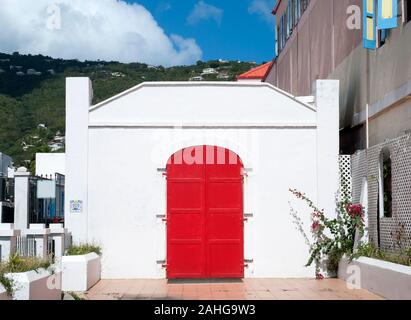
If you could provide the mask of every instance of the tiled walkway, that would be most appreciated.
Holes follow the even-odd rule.
[[[320,281],[305,279],[246,279],[235,281],[175,281],[169,282],[166,280],[102,280],[85,295],[85,299],[96,300],[143,300],[147,299],[190,300],[299,300],[366,300],[383,299],[365,290],[350,290],[343,281],[336,279],[328,279]]]

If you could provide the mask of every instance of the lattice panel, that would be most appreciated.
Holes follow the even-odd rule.
[[[360,203],[361,199],[361,194],[363,182],[364,178],[367,178],[367,151],[360,151],[355,154],[351,156],[352,190],[352,199],[353,203]]]
[[[390,151],[392,168],[391,170],[392,178],[392,218],[380,217],[380,244],[382,249],[394,251],[398,249],[396,237],[401,234],[402,247],[410,247],[411,243],[411,135],[406,135],[373,147],[365,151],[358,152],[352,159],[353,201],[358,202],[360,197],[363,177],[367,177],[368,183],[368,210],[369,232],[370,239],[376,246],[378,243],[378,218],[379,194],[379,176],[381,153],[385,147]]]
[[[343,199],[351,199],[352,189],[351,168],[351,156],[349,155],[340,155],[339,159],[340,181],[340,200]]]

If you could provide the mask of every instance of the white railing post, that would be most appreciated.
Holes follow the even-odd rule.
[[[30,174],[25,167],[21,167],[16,171],[14,175],[15,181],[15,202],[14,221],[14,225],[18,230],[22,230],[23,233],[28,227],[29,221],[29,184]]]

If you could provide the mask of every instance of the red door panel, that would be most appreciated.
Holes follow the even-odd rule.
[[[201,146],[182,150],[171,157],[167,167],[167,275],[168,279],[177,278],[242,278],[244,274],[243,231],[243,179],[242,175],[243,165],[238,156],[229,150],[217,147]]]

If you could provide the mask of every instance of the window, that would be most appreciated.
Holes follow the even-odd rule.
[[[289,0],[287,8],[285,15],[286,16],[285,20],[286,19],[287,40],[290,37],[291,33],[291,13],[290,6],[291,2]]]
[[[407,22],[411,21],[411,0],[404,0],[404,18],[405,23],[409,23]]]
[[[379,173],[380,179],[379,206],[379,210],[381,217],[390,218],[392,217],[392,163],[391,156],[390,152],[388,148],[384,148],[381,153],[380,160],[380,175]]]
[[[385,44],[390,32],[390,30],[384,29],[378,31],[378,47],[380,47],[384,45]]]
[[[284,49],[287,41],[290,36],[298,23],[304,12],[307,8],[310,2],[309,0],[288,0],[288,4],[286,9],[283,13],[278,19],[279,22],[277,27],[277,31],[276,40],[278,44],[278,54]]]
[[[379,30],[397,28],[398,26],[398,0],[379,0],[377,1],[378,9],[378,28]],[[372,0],[366,0],[369,1],[374,1]]]
[[[375,5],[374,0],[363,0],[363,44],[364,48],[373,50],[376,49],[376,32]]]
[[[297,0],[293,0],[293,18],[294,26],[296,26],[298,22],[299,18],[299,2],[301,1]]]

